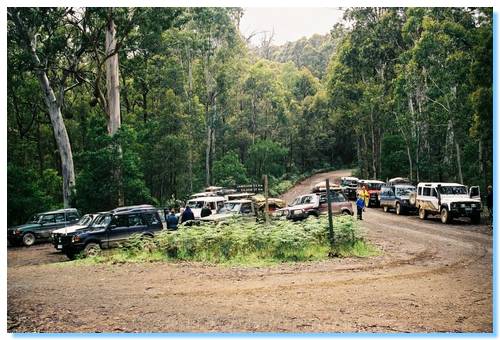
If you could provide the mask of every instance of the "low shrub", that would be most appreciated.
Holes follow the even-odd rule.
[[[301,222],[281,221],[274,221],[267,226],[253,221],[245,221],[236,219],[217,224],[208,224],[186,227],[181,225],[177,231],[164,231],[157,234],[155,238],[133,237],[116,251],[101,255],[99,259],[88,260],[94,262],[137,262],[165,260],[183,260],[246,265],[250,265],[291,261],[302,261],[323,259],[332,253],[341,256],[368,256],[376,254],[377,250],[365,242],[355,219],[350,216],[340,216],[334,218],[335,247],[331,250],[328,235],[328,223],[326,217],[317,218],[311,217]]]

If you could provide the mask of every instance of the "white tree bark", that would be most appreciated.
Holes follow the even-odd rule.
[[[63,180],[63,196],[64,208],[71,207],[72,194],[75,184],[75,177],[71,146],[70,142],[61,112],[61,108],[55,96],[52,88],[45,71],[39,70],[37,72],[39,80],[43,89],[45,102],[48,108],[54,135],[60,156],[61,162],[61,168]]]
[[[112,13],[110,13],[107,26],[105,40],[105,54],[107,58],[105,63],[106,69],[107,108],[108,122],[107,126],[109,135],[112,136],[118,131],[121,125],[120,102],[119,68],[118,59],[118,54],[116,48],[116,28],[112,17]],[[122,185],[122,174],[121,169],[119,166],[115,171],[114,175],[119,183],[118,194],[118,206],[124,206],[124,197]],[[118,149],[120,159],[121,158],[122,152],[121,145]]]
[[[49,79],[36,51],[36,36],[29,32],[28,28],[23,26],[22,22],[18,15],[13,15],[12,17],[19,31],[23,37],[25,45],[32,58],[35,68],[35,72],[42,88],[45,102],[48,109],[54,135],[58,149],[61,162],[61,169],[63,180],[63,200],[65,208],[71,206],[72,195],[75,184],[75,176],[71,145],[64,122],[61,111],[62,97],[58,99],[55,94]],[[65,91],[60,91],[62,96]]]
[[[115,134],[121,126],[120,105],[120,94],[119,75],[118,54],[116,50],[116,28],[113,19],[109,18],[106,33],[106,56],[109,56],[106,61],[106,76],[108,119],[108,132],[111,136]]]

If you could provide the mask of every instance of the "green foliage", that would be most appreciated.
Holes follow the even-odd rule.
[[[60,203],[62,200],[60,190],[62,179],[53,169],[45,169],[41,175],[32,169],[20,167],[13,164],[8,164],[7,169],[7,189],[9,194],[7,222],[8,226],[12,226],[25,223],[29,216],[41,212],[61,207]]]
[[[259,265],[263,263],[316,260],[326,258],[330,249],[328,237],[327,221],[325,217],[308,219],[299,223],[284,221],[273,222],[269,227],[253,222],[246,222],[236,219],[225,224],[185,227],[181,226],[177,231],[165,231],[160,233],[153,239],[137,237],[133,237],[116,252],[100,257],[97,262],[106,262],[150,261],[171,259],[180,260],[190,260],[206,262],[252,265]],[[376,255],[378,251],[364,241],[355,219],[349,216],[335,218],[334,229],[336,237],[335,252],[342,256],[369,256]],[[88,261],[96,262],[96,259],[89,259]]]
[[[245,184],[249,181],[246,175],[246,169],[240,160],[238,155],[233,152],[228,152],[219,160],[215,162],[213,166],[214,178],[214,184],[227,187],[232,187],[239,184]]]
[[[404,140],[401,136],[397,135],[385,135],[382,141],[382,169],[381,178],[384,180],[391,178],[400,176],[407,177],[409,172],[408,166],[408,162],[405,147]]]
[[[135,132],[124,125],[115,136],[102,135],[96,138],[94,151],[87,151],[75,156],[83,166],[78,175],[76,191],[76,202],[83,212],[105,211],[115,208],[119,189],[121,186],[125,199],[125,205],[156,203],[145,184],[140,167],[140,158],[135,148],[139,147]],[[121,172],[121,182],[116,172],[116,168]],[[128,147],[120,149],[121,144]]]
[[[269,140],[258,140],[255,144],[250,147],[248,153],[248,168],[255,179],[260,180],[262,175],[266,174],[277,177],[282,175],[284,172],[283,160],[287,153],[287,149],[283,148],[279,144]]]

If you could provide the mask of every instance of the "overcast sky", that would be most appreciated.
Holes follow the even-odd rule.
[[[244,8],[245,12],[240,23],[240,29],[244,36],[248,37],[252,33],[266,31],[270,34],[274,27],[274,34],[273,45],[281,45],[289,41],[294,41],[304,37],[309,37],[315,33],[324,34],[329,32],[335,23],[340,22],[342,17],[342,11],[337,8]],[[250,41],[257,46],[262,38],[262,34],[258,34]]]

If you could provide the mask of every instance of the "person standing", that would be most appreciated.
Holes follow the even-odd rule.
[[[357,209],[357,216],[358,220],[362,220],[362,214],[365,209],[365,201],[360,195],[357,199],[356,203]]]
[[[369,193],[366,185],[363,185],[362,188],[360,195],[360,197],[364,200],[364,204],[363,208],[369,205],[370,194]]]
[[[194,220],[195,218],[193,213],[191,209],[187,204],[181,216],[181,223],[184,223],[190,220]]]
[[[175,213],[174,209],[172,209],[169,214],[166,221],[167,226],[167,230],[177,230],[178,223],[178,219],[175,215]]]
[[[200,217],[201,215],[202,219],[204,217],[211,215],[212,213],[211,209],[206,205],[201,209]]]
[[[490,184],[487,188],[487,205],[489,213],[490,220],[490,224],[494,223],[493,222],[493,194],[492,187]]]

